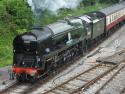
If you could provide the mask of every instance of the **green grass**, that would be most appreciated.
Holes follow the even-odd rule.
[[[8,29],[8,33],[6,27],[7,26],[0,25],[0,27],[3,26],[3,29],[0,28],[0,67],[8,66],[6,65],[12,64],[13,58],[12,60],[13,55],[12,50],[13,49],[12,46],[12,42],[15,36],[13,33],[13,31],[10,32]],[[50,13],[46,12],[45,15],[44,14],[41,18],[41,24],[44,25],[52,23],[59,19],[65,18],[68,14],[72,14],[70,15],[75,16],[83,14],[90,11],[97,10],[108,6],[110,5],[102,4],[97,4],[94,6],[89,6],[84,8],[82,7],[77,9],[71,10],[63,10],[59,12],[59,15],[55,16],[53,14],[53,17]]]

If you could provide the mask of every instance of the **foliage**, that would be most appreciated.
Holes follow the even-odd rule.
[[[46,11],[44,12],[41,18],[41,23],[42,25],[46,25],[54,22],[60,19],[66,19],[64,18],[69,17],[69,15],[75,16],[83,14],[94,10],[98,10],[108,6],[112,4],[106,4],[96,3],[95,5],[91,6],[84,7],[80,7],[77,9],[72,9],[74,10],[68,9],[60,9],[58,13],[58,15],[56,15],[56,16],[51,13],[52,12]]]
[[[0,0],[0,67],[7,65],[12,63],[12,50],[13,50],[12,46],[12,42],[15,36],[18,34],[25,32],[27,28],[28,29],[31,25],[32,27],[33,20],[33,16],[30,8],[27,3],[23,0]]]
[[[99,0],[99,2],[104,3],[117,3],[121,0]]]

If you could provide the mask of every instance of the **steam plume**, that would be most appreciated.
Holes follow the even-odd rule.
[[[49,10],[51,13],[56,14],[57,14],[58,10],[62,8],[67,8],[72,9],[77,7],[81,1],[84,1],[82,0],[28,0],[29,5],[30,5],[35,16],[40,16],[40,14],[46,10]]]

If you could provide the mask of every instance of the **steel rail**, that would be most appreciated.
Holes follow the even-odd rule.
[[[69,94],[77,94],[75,93],[79,94],[77,93],[81,91],[83,92],[86,91],[89,87],[102,78],[109,73],[115,69],[120,65],[118,64],[117,64],[113,67],[112,67],[108,70],[102,74],[95,78],[90,81],[77,89],[78,90],[75,90]]]
[[[74,77],[73,77],[65,82],[55,87],[48,91],[47,91],[44,93],[42,94],[49,94],[47,93],[51,92],[59,87],[64,85],[71,81],[84,74],[87,73],[92,70],[102,65],[100,64],[98,64],[94,66],[83,72]]]
[[[6,85],[6,89],[5,87],[4,89],[0,91],[0,94],[2,94],[7,91],[11,88],[15,87],[18,83],[16,80],[15,82],[7,86]]]
[[[113,80],[114,77],[125,67],[125,63],[124,66],[123,66],[114,74],[112,76],[109,80],[105,82],[105,84],[98,89],[95,94],[99,94],[104,87],[112,80]]]

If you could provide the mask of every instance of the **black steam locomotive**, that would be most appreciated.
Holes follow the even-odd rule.
[[[123,24],[123,23],[125,19],[125,5],[124,7],[125,2],[123,2],[101,10],[88,13],[87,13],[83,15],[69,18],[64,20],[60,20],[52,24],[44,26],[45,27],[33,27],[30,32],[29,32],[19,35],[14,39],[13,44],[14,51],[13,52],[13,62],[12,71],[16,76],[17,80],[21,81],[26,79],[27,80],[33,80],[39,78],[48,73],[50,73],[58,67],[60,67],[67,63],[72,59],[80,54],[84,54],[86,51],[100,40],[105,37],[106,37],[112,32],[116,29]]]

